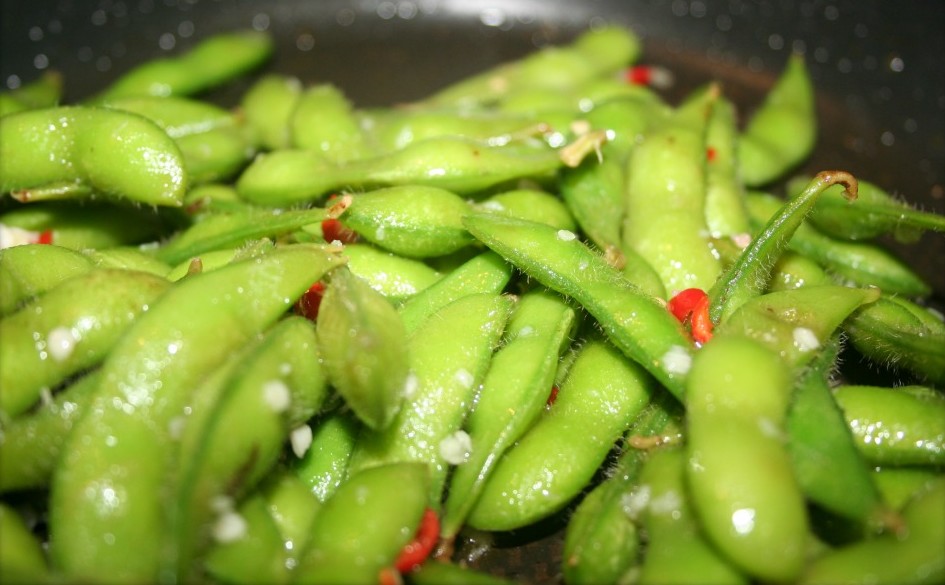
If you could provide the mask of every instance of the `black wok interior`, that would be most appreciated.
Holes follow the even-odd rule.
[[[59,0],[22,2],[3,0],[0,42],[0,86],[17,87],[50,68],[64,73],[67,101],[80,100],[141,61],[179,51],[216,32],[249,27],[270,30],[277,40],[277,53],[268,70],[295,74],[307,82],[335,82],[358,106],[374,106],[414,100],[451,81],[548,44],[564,42],[594,22],[615,21],[631,26],[645,41],[643,61],[668,66],[677,76],[668,98],[675,103],[690,90],[713,78],[722,81],[724,90],[738,103],[743,120],[757,106],[792,50],[805,54],[816,86],[821,141],[805,170],[811,172],[833,168],[851,171],[924,208],[945,213],[945,7],[945,3],[838,0],[721,0],[351,0]],[[561,517],[526,534],[512,535],[481,557],[481,541],[470,541],[462,552],[492,570],[538,583],[555,581],[560,561],[560,539],[555,536]],[[939,307],[945,294],[945,237],[933,234],[910,246],[893,245],[933,286]],[[225,105],[233,104],[253,80],[246,78],[208,96]]]

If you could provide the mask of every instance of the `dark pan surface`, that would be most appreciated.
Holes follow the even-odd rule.
[[[677,76],[669,98],[674,103],[692,89],[711,79],[720,80],[745,117],[759,103],[792,50],[805,53],[817,88],[821,140],[806,170],[812,172],[832,168],[847,170],[925,208],[945,213],[945,2],[779,0],[769,1],[648,0],[635,2],[616,0],[361,0],[349,1],[112,0],[102,1],[63,0],[22,2],[3,0],[0,42],[0,84],[11,87],[34,78],[44,69],[58,69],[66,76],[66,101],[81,99],[142,60],[185,49],[214,32],[249,27],[271,30],[279,42],[271,70],[294,74],[308,82],[331,81],[362,107],[414,100],[449,82],[499,62],[515,58],[545,44],[564,42],[591,23],[602,19],[630,25],[645,41],[644,62],[668,66]],[[471,539],[458,553],[492,571],[536,583],[555,582],[559,575],[562,515],[526,533],[505,535],[493,544]],[[939,235],[925,237],[916,245],[896,248],[934,285],[939,307],[945,294],[945,240]],[[241,81],[210,96],[222,104],[233,104],[252,80]]]

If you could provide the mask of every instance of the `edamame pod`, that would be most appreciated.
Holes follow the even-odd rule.
[[[176,144],[162,129],[148,119],[128,112],[84,106],[65,106],[54,108],[29,111],[4,117],[0,129],[0,193],[10,193],[21,201],[87,196],[94,193],[123,198],[143,204],[163,206],[180,206],[188,185],[184,161]]]
[[[416,461],[425,463],[430,469],[430,505],[438,507],[450,465],[460,464],[466,460],[465,432],[460,432],[463,420],[473,405],[477,389],[484,377],[514,302],[510,297],[494,294],[474,294],[462,297],[437,312],[410,334],[407,347],[410,371],[404,404],[392,422],[386,428],[361,434],[349,464],[349,472],[355,474],[361,469],[394,461]]]
[[[164,59],[154,59],[136,67],[125,73],[95,98],[100,101],[129,96],[185,96],[195,94],[225,82],[262,64],[271,54],[274,46],[272,38],[266,33],[253,30],[246,30],[218,34],[207,38],[182,54]]]
[[[834,389],[833,394],[853,435],[857,448],[870,463],[877,465],[941,465],[945,460],[945,398],[935,389],[920,387],[907,387],[885,388],[874,386],[842,385]]]
[[[450,480],[441,523],[441,535],[450,540],[457,534],[492,471],[506,450],[511,447],[542,412],[551,392],[560,355],[570,340],[576,321],[576,313],[559,294],[542,289],[535,289],[521,295],[514,308],[505,332],[501,346],[495,353],[477,396],[476,403],[464,425],[472,446],[468,458],[454,470]]]
[[[522,527],[554,514],[568,504],[587,484],[616,442],[650,400],[655,388],[652,380],[641,367],[628,359],[619,350],[603,339],[592,339],[582,346],[552,406],[495,465],[468,517],[468,525],[481,530],[510,530]]]
[[[389,425],[400,410],[407,391],[408,367],[407,332],[400,317],[393,305],[365,281],[343,267],[332,272],[319,309],[316,328],[318,349],[328,380],[361,422],[371,429],[382,430]]]
[[[141,272],[110,269],[96,269],[65,282],[0,321],[0,364],[0,418],[14,417],[26,411],[39,400],[43,391],[50,391],[70,376],[100,363],[110,352],[127,329],[170,285],[165,279]],[[109,289],[109,303],[101,303],[101,294],[104,289]]]
[[[58,104],[62,96],[62,88],[63,82],[62,75],[56,71],[44,71],[40,77],[13,90],[0,92],[0,117],[25,110],[53,107]]]
[[[266,150],[289,149],[291,138],[289,122],[303,90],[302,82],[294,77],[275,74],[266,74],[254,83],[243,96],[240,105],[245,118],[247,127],[254,143]]]
[[[377,291],[394,303],[402,304],[435,283],[443,277],[441,273],[418,259],[407,258],[378,248],[368,244],[345,244],[343,253],[348,259],[347,265],[350,271],[367,282]]]
[[[577,226],[571,214],[558,196],[539,189],[529,188],[523,188],[498,193],[474,205],[479,210],[508,215],[547,224],[558,229],[576,230]]]
[[[735,236],[749,232],[750,224],[744,200],[745,190],[742,182],[736,154],[738,139],[737,135],[735,106],[727,99],[721,96],[712,105],[706,131],[706,179],[705,210],[707,227],[713,236]]]
[[[0,579],[3,583],[13,585],[24,585],[32,583],[52,582],[44,553],[39,542],[20,516],[18,512],[5,503],[0,502],[0,533],[4,537],[0,541]]]
[[[691,343],[680,324],[657,299],[639,290],[603,259],[576,238],[574,233],[523,220],[484,214],[471,214],[464,219],[464,223],[473,235],[525,273],[546,286],[576,300],[598,321],[611,341],[629,357],[640,364],[675,395],[682,398],[685,375],[690,364]]]
[[[341,484],[347,475],[347,466],[361,428],[357,421],[345,412],[335,411],[308,423],[312,430],[312,442],[302,457],[293,461],[292,470],[310,489],[314,496],[323,503]]]
[[[71,249],[56,245],[42,244],[25,244],[0,249],[0,317],[8,315],[26,303],[70,278],[91,271],[94,265],[89,257]]]
[[[342,163],[367,156],[368,150],[359,123],[354,114],[353,107],[341,90],[330,84],[321,84],[306,89],[299,96],[288,122],[291,147],[315,151],[334,163]]]
[[[231,502],[221,506],[222,510],[214,528],[216,542],[204,559],[205,569],[209,576],[220,581],[237,585],[250,585],[261,583],[277,585],[290,582],[287,561],[288,554],[277,525],[268,510],[265,498],[259,494],[252,494],[234,509]]]
[[[790,170],[804,159],[813,148],[817,132],[813,87],[803,56],[794,53],[788,59],[784,69],[761,105],[753,114],[740,138],[737,148],[738,162],[743,181],[748,187],[757,187],[771,182]]]
[[[162,567],[174,566],[165,498],[170,494],[168,471],[172,463],[171,421],[182,414],[190,400],[190,389],[216,365],[224,363],[226,356],[281,316],[308,287],[342,259],[320,246],[296,245],[277,249],[264,256],[235,263],[219,270],[185,279],[170,289],[125,335],[125,341],[112,350],[102,369],[103,381],[87,414],[74,426],[62,460],[54,475],[50,512],[51,550],[57,566],[79,579],[156,581]]]
[[[734,565],[754,578],[769,582],[791,582],[799,577],[804,567],[808,530],[806,503],[793,471],[787,450],[781,438],[791,387],[791,369],[778,354],[752,339],[720,332],[697,353],[688,380],[686,399],[687,415],[687,480],[695,513],[708,538]]]

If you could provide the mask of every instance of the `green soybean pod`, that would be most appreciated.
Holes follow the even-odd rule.
[[[188,185],[184,161],[176,144],[160,127],[142,116],[122,111],[83,106],[65,106],[56,108],[28,111],[4,117],[0,130],[0,193],[10,193],[21,201],[33,201],[50,198],[83,197],[94,193],[123,198],[143,204],[175,207],[180,206]]]
[[[0,502],[0,533],[3,537],[0,541],[0,579],[3,583],[14,585],[48,582],[53,581],[50,574],[45,555],[40,543],[21,517],[17,511],[4,502]]]
[[[897,511],[901,511],[904,505],[914,496],[934,483],[941,475],[940,471],[933,467],[916,467],[884,466],[873,469],[874,482],[882,497],[889,507]]]
[[[302,456],[292,461],[291,470],[304,482],[319,501],[325,502],[343,482],[347,474],[348,463],[355,446],[361,427],[355,418],[346,412],[332,411],[308,423],[312,430],[312,442]]]
[[[260,491],[266,502],[267,508],[281,535],[286,553],[286,567],[291,569],[295,567],[308,544],[310,531],[321,507],[321,502],[304,481],[287,468],[279,468],[269,475],[260,487]]]
[[[173,57],[148,61],[126,72],[95,97],[99,102],[127,96],[183,96],[192,95],[221,84],[262,64],[272,54],[274,40],[266,33],[250,29],[213,35],[181,54]]]
[[[713,103],[706,131],[706,181],[705,210],[707,227],[714,236],[729,236],[748,233],[750,229],[750,223],[744,200],[745,190],[741,180],[741,174],[736,155],[738,139],[737,135],[735,106],[727,99],[721,96]]]
[[[716,281],[721,269],[718,259],[713,255],[707,239],[706,215],[705,142],[706,118],[719,94],[717,89],[703,92],[694,99],[680,107],[665,123],[646,134],[644,138],[630,153],[626,171],[625,212],[622,233],[624,247],[632,249],[649,262],[660,276],[668,294],[694,287],[708,290]],[[661,205],[652,205],[656,199]]]
[[[56,393],[51,402],[31,412],[4,423],[3,439],[0,443],[0,493],[27,489],[48,487],[54,468],[58,461],[69,432],[75,423],[89,407],[100,380],[99,372],[95,370],[83,376]]]
[[[290,581],[289,567],[287,563],[288,553],[276,522],[269,513],[267,500],[260,494],[254,493],[234,507],[231,502],[221,506],[221,511],[213,527],[215,542],[203,559],[203,573],[199,576],[204,579],[210,578],[235,585],[250,585],[259,583],[284,584]]]
[[[309,543],[292,581],[301,585],[352,583],[376,583],[383,569],[393,566],[398,554],[414,536],[428,502],[429,484],[429,468],[424,464],[400,462],[381,465],[360,471],[346,480],[324,504],[318,514],[311,530]]]
[[[798,582],[806,585],[864,584],[881,585],[931,585],[945,580],[945,522],[941,521],[942,511],[945,507],[945,479],[940,477],[911,498],[901,511],[905,527],[901,534],[888,534],[855,542],[827,552],[812,561]]]
[[[495,531],[514,530],[547,517],[564,508],[589,482],[615,444],[650,400],[655,388],[654,379],[607,341],[598,338],[587,341],[581,348],[552,406],[498,462],[468,516],[468,524],[477,529]]]
[[[743,181],[748,187],[755,187],[769,183],[786,173],[803,160],[812,150],[817,134],[813,86],[803,56],[794,54],[789,57],[781,74],[758,109],[754,112],[739,140],[737,148],[737,158]]]
[[[170,285],[165,279],[141,272],[107,269],[97,269],[66,281],[0,321],[0,362],[4,363],[0,376],[0,417],[13,417],[25,412],[39,400],[42,392],[51,390],[72,375],[101,363],[129,327]],[[110,302],[102,303],[102,291],[108,289]]]
[[[638,486],[633,494],[635,504],[642,508],[639,512],[641,528],[646,540],[639,576],[640,585],[687,585],[692,583],[737,584],[749,584],[749,577],[739,570],[708,541],[692,510],[686,480],[686,449],[680,445],[669,445],[651,450],[640,472]]]
[[[24,244],[0,249],[0,317],[10,314],[27,302],[49,290],[69,278],[93,270],[94,264],[88,257],[77,251],[57,245],[39,244]]]
[[[833,394],[854,437],[857,448],[870,463],[877,465],[941,465],[945,460],[945,398],[935,389],[918,386],[886,388],[876,386],[842,385],[835,389]]]
[[[236,176],[250,161],[255,153],[255,149],[248,141],[242,128],[235,126],[225,126],[208,130],[204,132],[180,137],[176,141],[184,161],[185,169],[192,184],[196,185],[206,183],[228,180]]]
[[[340,89],[330,84],[320,84],[308,88],[299,95],[289,121],[290,147],[317,151],[333,162],[340,163],[366,156],[368,151],[358,120],[354,114],[353,106]]]
[[[206,529],[215,498],[223,496],[241,496],[258,484],[273,468],[281,455],[286,438],[320,409],[327,394],[326,378],[318,358],[315,325],[304,317],[288,316],[267,330],[261,340],[237,356],[235,365],[225,368],[221,387],[210,389],[210,395],[205,400],[195,397],[189,414],[184,421],[180,439],[180,487],[175,495],[177,540],[180,553],[177,562],[179,575],[186,580],[194,560],[206,546]]]
[[[381,249],[369,244],[355,243],[345,245],[343,254],[348,258],[347,265],[350,271],[367,282],[377,291],[395,304],[400,305],[440,280],[443,275],[436,269],[418,259],[404,257]]]
[[[317,152],[302,150],[280,150],[258,156],[242,173],[236,183],[240,196],[247,201],[264,206],[285,206],[317,200],[336,190],[370,189],[388,186],[417,185],[445,189],[461,195],[472,194],[521,179],[550,180],[562,164],[557,151],[544,146],[493,146],[461,137],[443,135],[412,143],[399,150],[335,165]]]
[[[405,396],[408,373],[407,331],[394,306],[365,281],[344,268],[339,268],[331,273],[319,308],[316,328],[318,352],[329,382],[362,423],[371,429],[380,430],[388,426],[400,410]]]
[[[110,248],[95,250],[84,250],[83,253],[93,260],[96,266],[106,268],[114,268],[128,270],[135,270],[149,273],[172,280],[169,277],[172,267],[154,256],[151,252],[136,246],[119,246]]]
[[[185,279],[172,287],[128,331],[103,364],[103,380],[87,414],[75,425],[53,479],[50,513],[51,553],[57,568],[80,580],[94,579],[151,581],[174,562],[168,521],[171,508],[166,500],[173,491],[174,478],[167,476],[173,460],[172,421],[183,414],[191,399],[191,390],[213,368],[224,363],[227,356],[282,316],[305,290],[343,259],[321,246],[297,245],[279,248],[261,257],[237,262],[222,269]]]
[[[44,71],[39,78],[25,84],[16,89],[0,92],[0,117],[25,110],[52,107],[58,104],[62,96],[62,88],[63,82],[62,75],[57,71]]]
[[[344,225],[358,233],[364,239],[379,247],[406,257],[423,258],[450,254],[472,243],[473,239],[462,224],[462,217],[471,210],[468,205],[461,197],[447,190],[433,187],[407,185],[392,187],[351,195],[351,202],[338,217]]]
[[[770,582],[791,582],[799,577],[804,567],[808,536],[808,518],[804,496],[794,476],[789,454],[781,437],[791,389],[791,369],[776,353],[752,339],[719,333],[696,354],[688,380],[686,399],[687,415],[687,481],[694,511],[707,537],[728,560],[751,577]]]
[[[415,330],[431,316],[454,301],[469,294],[488,293],[498,294],[505,288],[512,276],[512,269],[501,257],[490,251],[479,254],[468,260],[419,293],[402,303],[398,309],[409,334],[413,334]]]
[[[469,437],[461,429],[462,422],[473,405],[478,387],[484,377],[514,302],[510,297],[496,294],[480,293],[462,297],[437,312],[409,335],[407,349],[410,371],[404,404],[392,422],[383,429],[361,433],[349,464],[349,473],[356,474],[363,469],[381,464],[399,461],[422,462],[430,468],[430,491],[428,495],[431,506],[439,506],[449,467],[464,462],[468,447],[463,439]]]
[[[276,74],[265,74],[250,87],[242,97],[240,105],[250,135],[254,144],[265,150],[273,150],[289,148],[291,142],[290,121],[303,89],[301,81],[294,77]]]
[[[547,287],[572,298],[585,308],[601,325],[608,338],[630,358],[640,364],[675,395],[681,398],[684,392],[684,380],[690,364],[692,344],[679,322],[666,309],[662,302],[637,288],[595,252],[579,241],[574,233],[534,222],[486,214],[470,214],[463,221],[473,235],[525,273]]]
[[[441,536],[451,539],[458,533],[466,516],[498,461],[543,411],[553,386],[557,363],[575,327],[576,313],[559,294],[542,289],[533,289],[520,296],[512,312],[500,347],[495,353],[477,396],[476,405],[467,417],[464,427],[469,436],[472,447],[466,461],[456,467],[450,479],[441,522]]]
[[[870,467],[855,446],[853,436],[834,397],[828,381],[839,351],[839,341],[834,337],[815,359],[808,369],[798,376],[787,415],[786,427],[788,448],[796,477],[807,498],[831,512],[865,526],[886,521],[888,510],[874,482]]]

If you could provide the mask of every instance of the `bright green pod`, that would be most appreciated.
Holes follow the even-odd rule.
[[[192,185],[228,180],[234,177],[242,168],[246,166],[255,154],[255,150],[246,139],[243,129],[235,126],[228,127],[224,126],[201,133],[184,136],[175,139],[184,160],[184,166]]]
[[[253,30],[244,30],[214,35],[202,41],[185,52],[173,57],[148,61],[125,73],[96,97],[100,102],[128,96],[186,96],[195,94],[216,86],[256,68],[269,58],[274,48],[273,40],[269,34]]]
[[[144,204],[162,206],[180,206],[188,184],[184,161],[174,140],[153,122],[136,114],[96,107],[71,106],[29,111],[4,117],[0,129],[0,193],[10,193],[22,202],[83,196],[95,193],[122,198]]]
[[[414,538],[428,501],[429,473],[427,466],[416,463],[392,463],[366,469],[350,477],[323,505],[316,518],[310,533],[310,540],[301,562],[295,571],[293,582],[303,585],[350,583],[376,583],[382,569],[391,568],[403,547]]]
[[[743,182],[750,187],[757,187],[771,182],[793,169],[812,151],[817,133],[813,85],[802,54],[793,54],[788,59],[782,72],[760,106],[751,117],[737,145],[737,159]]]
[[[203,214],[245,210],[249,205],[240,200],[234,186],[226,183],[204,183],[191,187],[185,196],[183,203],[185,209],[191,217],[198,218]]]
[[[796,477],[807,498],[829,511],[867,527],[883,521],[887,510],[873,479],[870,467],[857,449],[853,437],[829,385],[828,377],[835,365],[840,343],[833,340],[808,369],[800,375],[795,385],[786,423],[787,443]]]
[[[474,204],[477,209],[547,224],[558,229],[576,230],[577,226],[574,219],[559,197],[538,189],[516,189],[498,193]]]
[[[870,463],[877,465],[942,465],[945,461],[945,399],[934,389],[922,387],[887,387],[842,385],[834,389],[834,396],[853,435],[857,448]]]
[[[808,537],[808,521],[805,498],[794,476],[789,454],[782,439],[791,386],[790,368],[777,353],[754,340],[739,336],[718,334],[696,354],[688,380],[686,399],[687,415],[687,484],[696,516],[708,539],[734,565],[752,577],[767,582],[793,582],[804,568]]]
[[[587,342],[582,346],[551,407],[496,464],[468,517],[468,525],[481,530],[500,531],[518,529],[548,517],[562,509],[585,488],[615,444],[650,400],[656,386],[644,370],[603,339],[598,338]]]
[[[629,357],[644,367],[677,397],[682,397],[685,377],[691,362],[692,344],[679,322],[666,309],[662,302],[637,288],[595,252],[579,241],[574,233],[531,222],[489,214],[471,214],[463,220],[473,235],[525,273],[547,287],[572,298],[585,308],[601,325],[608,338]]]
[[[196,390],[190,413],[184,420],[180,440],[180,488],[175,496],[177,540],[180,551],[177,564],[182,579],[188,580],[191,564],[205,546],[213,502],[221,496],[240,497],[254,487],[269,473],[282,454],[285,440],[319,410],[327,394],[327,383],[318,357],[315,324],[301,317],[291,316],[283,319],[267,331],[259,342],[235,357],[237,364],[223,368],[225,373],[220,386],[209,389],[209,396],[199,396],[203,388]],[[292,445],[301,451],[303,445]]]
[[[497,294],[503,291],[512,277],[512,269],[502,258],[490,251],[476,255],[462,264],[419,293],[402,303],[398,310],[410,335],[430,317],[457,299],[470,294],[487,293]]]
[[[33,412],[27,413],[3,424],[3,439],[0,443],[0,493],[13,491],[48,487],[53,470],[59,459],[68,434],[77,420],[87,411],[101,378],[95,369],[57,392],[49,404],[44,404]]]
[[[770,279],[772,266],[786,249],[795,233],[802,227],[804,219],[810,212],[815,202],[828,187],[839,183],[844,185],[846,196],[855,200],[857,191],[857,182],[849,173],[833,171],[820,173],[808,183],[805,189],[774,212],[750,243],[741,253],[733,265],[729,267],[709,291],[710,301],[710,316],[716,324],[726,319],[744,303],[760,294]]]
[[[213,529],[215,541],[203,560],[205,574],[200,576],[204,579],[210,577],[216,580],[237,585],[251,585],[262,583],[277,585],[288,583],[290,579],[289,568],[287,564],[288,552],[275,521],[269,513],[266,500],[261,494],[252,494],[236,507],[223,507]]]
[[[625,182],[624,163],[619,157],[606,157],[600,161],[593,157],[589,157],[577,167],[562,170],[561,179],[559,188],[562,199],[585,235],[601,250],[612,255],[617,255],[622,248],[621,229],[625,212],[624,189]]]
[[[621,583],[635,575],[638,568],[642,542],[639,526],[639,510],[627,504],[633,501],[640,471],[648,455],[648,444],[657,446],[678,439],[680,404],[668,393],[658,393],[633,423],[616,464],[607,470],[606,479],[591,489],[590,493],[580,502],[568,522],[565,534],[562,569],[565,582],[569,585],[594,585],[602,583]]]
[[[873,288],[854,288],[836,285],[817,285],[767,293],[748,300],[716,328],[715,333],[719,335],[737,334],[752,338],[773,350],[792,368],[801,368],[817,355],[817,350],[825,345],[833,334],[852,313],[860,307],[876,301],[880,296],[880,290]]]
[[[705,206],[706,224],[713,236],[732,236],[749,233],[751,227],[744,201],[745,189],[741,182],[741,174],[736,158],[738,137],[736,108],[728,99],[720,96],[713,104],[706,130],[706,185]]]
[[[798,253],[788,250],[781,255],[771,268],[771,274],[765,292],[772,292],[797,288],[804,286],[830,284],[831,280],[821,266],[814,261]]]
[[[462,224],[462,217],[471,210],[465,200],[450,191],[434,187],[414,186],[407,185],[386,188],[350,195],[351,201],[339,217],[345,226],[357,232],[362,238],[383,249],[409,258],[423,258],[450,254],[472,243],[473,239]]]
[[[504,328],[513,303],[511,298],[495,294],[475,294],[462,297],[438,311],[410,334],[407,348],[410,372],[404,403],[394,420],[384,429],[366,432],[360,436],[349,464],[349,472],[356,475],[360,470],[385,463],[404,461],[423,462],[430,470],[431,483],[428,496],[431,506],[439,506],[449,467],[465,462],[468,445],[463,439],[469,436],[460,429],[464,419],[472,408],[478,388],[485,375]]]
[[[625,212],[622,230],[623,245],[641,255],[659,274],[669,295],[688,288],[710,289],[722,271],[719,261],[713,254],[707,238],[706,214],[705,143],[706,120],[717,96],[718,91],[708,91],[679,108],[666,122],[646,134],[641,142],[633,148],[626,164]]]
[[[265,150],[287,149],[290,145],[290,121],[304,87],[300,80],[294,77],[275,74],[268,74],[263,76],[251,86],[243,96],[239,104],[254,144]]]
[[[880,363],[897,370],[910,372],[919,379],[934,384],[945,384],[945,323],[940,316],[930,309],[898,296],[884,294],[879,300],[855,311],[842,326],[854,348],[874,362]]]
[[[0,117],[25,110],[53,107],[61,101],[63,81],[62,76],[59,72],[46,70],[40,77],[13,90],[0,92]]]
[[[41,233],[52,244],[77,250],[100,249],[145,243],[159,238],[170,226],[169,220],[153,210],[114,202],[70,201],[43,201],[12,209],[0,215],[0,224],[11,226],[35,233],[37,241]]]
[[[42,393],[51,391],[70,376],[102,362],[125,332],[169,286],[168,280],[142,272],[108,269],[96,269],[66,281],[0,321],[0,364],[0,418],[14,417],[26,411],[39,401]],[[109,302],[102,303],[102,290],[109,290]]]
[[[899,241],[910,243],[916,241],[924,231],[945,232],[945,216],[931,212],[923,212],[892,196],[875,184],[867,181],[860,181],[859,196],[856,204],[852,205],[842,197],[838,189],[828,189],[818,201],[810,217],[810,222],[820,230],[834,237],[854,240],[874,238],[889,233]],[[788,182],[786,189],[788,193],[796,192],[806,178],[798,177]]]
[[[520,296],[511,314],[500,348],[496,351],[477,396],[475,408],[469,414],[464,425],[473,446],[467,459],[454,470],[450,480],[447,498],[443,506],[441,533],[444,538],[453,538],[460,530],[466,515],[472,507],[494,467],[507,449],[511,447],[543,411],[551,393],[560,356],[570,341],[577,319],[575,311],[562,296],[544,289],[534,289]]]
[[[148,95],[128,96],[106,100],[100,105],[110,108],[135,113],[151,120],[164,130],[170,137],[176,140],[188,136],[196,135],[223,128],[237,126],[238,120],[233,113],[223,108],[205,101],[177,96],[160,97]]]
[[[941,475],[941,471],[933,467],[907,467],[885,466],[873,469],[873,480],[883,499],[891,509],[900,511],[912,497],[931,486]]]
[[[363,423],[369,428],[379,430],[386,428],[398,413],[405,397],[408,374],[407,332],[394,306],[363,279],[342,268],[332,272],[319,307],[317,323],[318,352],[329,382]]]
[[[494,146],[459,137],[445,136],[431,138],[413,143],[397,151],[336,165],[317,152],[301,150],[283,150],[261,155],[243,172],[237,182],[237,188],[242,198],[257,204],[271,206],[286,206],[320,199],[337,190],[362,190],[387,186],[416,185],[445,189],[462,195],[474,193],[519,179],[549,179],[562,164],[557,152],[544,146],[528,147]]]
[[[639,484],[629,497],[634,506],[627,506],[640,517],[641,528],[646,540],[638,581],[641,585],[689,585],[693,583],[704,583],[741,585],[749,583],[749,577],[739,570],[707,541],[692,509],[686,484],[686,453],[682,446],[671,445],[653,450],[648,455],[639,476]]]
[[[0,532],[3,536],[0,540],[0,582],[11,585],[23,585],[53,581],[41,544],[16,510],[4,502],[0,502]]]
[[[526,115],[492,111],[473,111],[469,112],[434,109],[412,109],[398,110],[384,109],[362,113],[362,123],[370,129],[370,137],[380,151],[391,151],[400,149],[414,142],[430,138],[446,136],[458,136],[493,144],[501,144],[535,138],[551,130],[548,124]]]
[[[343,259],[323,246],[296,245],[280,247],[265,255],[231,264],[224,268],[182,280],[171,288],[130,328],[103,365],[101,385],[86,416],[74,426],[53,479],[50,513],[51,554],[59,568],[80,580],[156,581],[163,567],[174,567],[173,543],[169,535],[170,498],[176,478],[168,474],[173,464],[172,422],[182,416],[192,399],[191,392],[212,369],[226,362],[227,357],[281,317],[304,292]]]
[[[345,244],[344,254],[348,259],[347,265],[350,271],[367,282],[377,291],[394,303],[401,303],[423,291],[438,281],[443,276],[440,272],[420,260],[401,256],[367,244]]]
[[[214,214],[205,218],[179,233],[155,252],[157,258],[170,264],[175,265],[210,251],[239,247],[249,242],[263,238],[275,238],[289,233],[309,224],[319,223],[327,217],[326,210],[319,208],[292,210],[275,210],[263,208],[247,208],[246,210],[229,213]]]
[[[353,106],[340,89],[330,84],[320,84],[308,88],[302,92],[289,119],[290,147],[316,151],[332,162],[341,163],[366,156],[367,149],[359,123],[354,114]]]
[[[836,278],[862,286],[876,286],[888,294],[901,294],[910,298],[928,296],[931,292],[931,286],[904,262],[888,250],[870,242],[860,242],[837,239],[822,233],[810,225],[802,223],[793,234],[788,247],[816,261]],[[757,225],[766,223],[782,207],[782,202],[772,195],[756,192],[749,192],[746,201],[752,222]]]
[[[347,475],[347,466],[359,433],[362,428],[355,418],[345,413],[335,411],[308,423],[312,430],[312,442],[301,458],[296,458],[291,464],[293,472],[305,483],[316,498],[322,502],[328,499],[341,484]]]
[[[828,551],[811,562],[799,582],[805,585],[833,585],[840,583],[863,585],[931,585],[945,581],[945,522],[941,521],[942,511],[945,507],[945,479],[940,477],[917,494],[904,506],[902,513],[905,527],[900,534],[888,533],[878,537],[859,541]]]
[[[266,502],[268,510],[282,537],[287,558],[287,567],[292,568],[296,565],[308,544],[310,531],[321,507],[321,502],[303,480],[287,469],[278,469],[268,477],[261,487],[260,491]]]
[[[0,249],[0,317],[6,316],[34,298],[53,288],[71,277],[88,272],[95,266],[87,256],[77,251],[57,245],[35,244],[26,244]]]
[[[213,250],[194,256],[174,266],[166,276],[169,281],[176,282],[195,273],[214,270],[230,263],[239,256],[239,249],[228,248]]]

